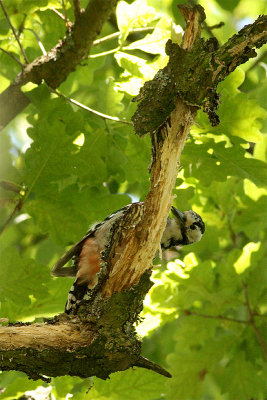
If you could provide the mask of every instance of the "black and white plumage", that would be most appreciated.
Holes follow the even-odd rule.
[[[70,290],[67,301],[65,311],[67,313],[75,312],[80,301],[86,298],[87,290],[95,287],[98,280],[97,274],[100,270],[101,257],[101,253],[109,243],[110,234],[115,221],[127,213],[133,205],[143,205],[143,203],[133,203],[122,208],[109,216],[101,222],[94,225],[80,241],[75,244],[72,248],[59,259],[53,268],[51,274],[54,276],[67,276],[72,277],[76,276],[76,280]],[[173,218],[168,217],[166,227],[163,233],[161,241],[161,248],[165,250],[178,245],[182,246],[192,244],[200,240],[205,230],[205,225],[201,217],[192,210],[181,212],[172,206],[171,210]],[[73,259],[73,263],[71,267],[62,267],[71,259]]]

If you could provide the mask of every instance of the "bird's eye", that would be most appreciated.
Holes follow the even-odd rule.
[[[190,224],[190,229],[193,230],[197,229],[196,228],[196,225],[192,224],[191,226]]]

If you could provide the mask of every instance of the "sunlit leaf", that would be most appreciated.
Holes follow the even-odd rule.
[[[211,127],[207,117],[204,113],[199,113],[197,120],[200,128],[196,129],[200,132],[210,132],[218,134],[224,134],[228,136],[237,136],[251,142],[259,142],[261,139],[261,134],[260,132],[261,124],[260,120],[264,120],[266,117],[266,111],[258,105],[256,101],[250,100],[248,94],[241,92],[238,88],[243,83],[245,75],[243,71],[239,68],[238,68],[223,81],[219,86],[218,91],[221,95],[221,103],[218,112],[221,122],[217,127]]]
[[[152,34],[147,34],[144,39],[139,40],[132,43],[125,48],[124,49],[130,50],[135,49],[139,49],[144,51],[148,53],[165,55],[165,49],[166,41],[170,38],[172,21],[171,19],[166,19],[162,18],[158,23],[155,28]]]
[[[243,248],[243,252],[236,262],[234,263],[234,267],[237,273],[240,274],[244,272],[249,266],[250,264],[250,260],[251,254],[252,252],[256,252],[259,250],[260,244],[261,243],[251,243],[253,242],[249,243]]]
[[[121,35],[120,41],[123,43],[127,36],[130,30],[131,29],[139,27],[145,27],[149,23],[159,17],[159,15],[153,7],[147,5],[146,0],[137,0],[131,4],[129,4],[124,1],[120,1],[118,4],[116,13],[117,15],[117,20]]]
[[[90,393],[94,398],[98,398],[102,400],[125,400],[126,397],[129,400],[134,400],[141,397],[145,400],[156,399],[161,397],[162,390],[166,382],[166,378],[154,373],[154,372],[137,368],[129,369],[129,370],[112,374],[109,380],[105,381],[98,379],[94,379],[94,385]]]

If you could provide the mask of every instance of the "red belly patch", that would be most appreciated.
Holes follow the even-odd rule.
[[[95,242],[94,238],[88,238],[85,242],[81,251],[79,258],[78,265],[77,280],[79,285],[83,284],[87,284],[88,288],[92,289],[97,283],[97,278],[96,274],[100,271],[100,253],[102,250]]]

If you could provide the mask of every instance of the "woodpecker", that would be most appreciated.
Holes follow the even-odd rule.
[[[97,273],[101,270],[101,253],[108,244],[112,228],[115,222],[129,210],[132,204],[130,204],[110,215],[101,222],[94,224],[84,237],[59,259],[52,269],[51,274],[58,277],[66,276],[71,277],[77,277],[69,293],[65,309],[66,314],[75,313],[81,300],[86,299],[88,289],[92,289],[96,286],[98,279]],[[202,219],[198,214],[191,210],[182,212],[172,206],[171,210],[173,218],[168,217],[165,230],[164,230],[161,241],[161,248],[165,250],[178,245],[184,246],[200,241],[202,236],[205,231],[205,225]],[[74,263],[69,267],[62,267],[72,258]]]

